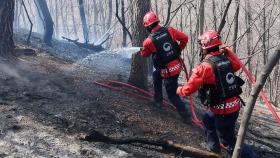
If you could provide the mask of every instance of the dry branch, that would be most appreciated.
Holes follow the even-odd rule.
[[[153,140],[142,138],[112,138],[101,133],[97,131],[93,131],[91,134],[80,138],[78,139],[91,142],[100,142],[112,144],[144,144],[149,145],[162,147],[162,149],[168,151],[177,153],[181,153],[182,156],[190,156],[198,158],[220,158],[221,156],[219,155],[205,150],[192,147],[181,144],[174,143],[173,141]]]
[[[116,0],[116,11],[115,15],[117,19],[122,26],[122,28],[125,32],[123,32],[123,36],[126,36],[125,33],[126,31],[127,33],[128,34],[131,41],[132,41],[132,37],[131,33],[127,27],[126,26],[126,22],[125,24],[124,17],[125,12],[122,7],[122,20],[121,17],[119,15],[119,10],[118,12],[119,8],[119,5],[118,0]],[[123,42],[125,42],[124,39]],[[122,5],[124,5],[123,3]]]
[[[105,39],[102,43],[101,41],[101,44],[97,45],[86,43],[84,43],[78,42],[78,39],[74,40],[67,38],[63,36],[62,35],[62,39],[64,39],[75,44],[76,45],[81,48],[83,48],[95,51],[95,52],[99,52],[105,50],[101,45],[107,40],[110,38]]]
[[[30,29],[29,34],[27,40],[27,44],[31,43],[30,42],[31,34],[32,34],[33,24],[30,17],[25,4],[24,1],[25,0],[22,0],[22,4],[26,13],[28,19],[30,23]]]

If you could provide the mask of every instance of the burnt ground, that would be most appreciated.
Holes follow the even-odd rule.
[[[121,92],[115,92],[95,85],[92,81],[100,81],[108,79],[125,81],[128,74],[127,60],[120,57],[116,54],[97,54],[98,58],[91,58],[83,62],[91,52],[78,48],[74,45],[55,40],[53,48],[45,46],[38,37],[33,37],[31,45],[27,46],[23,40],[23,36],[17,34],[16,39],[17,47],[16,58],[9,61],[0,59],[0,134],[0,157],[124,157],[175,157],[179,155],[161,150],[157,147],[145,145],[114,145],[103,143],[81,141],[77,138],[82,134],[89,134],[94,130],[100,131],[106,135],[117,138],[139,138],[172,140],[179,143],[203,149],[205,148],[203,131],[194,125],[185,124],[176,113],[166,108],[160,109],[152,106],[150,102],[135,98]],[[277,124],[266,111],[262,108],[255,112],[248,137],[248,141],[262,157],[279,157],[280,130]],[[119,65],[110,69],[109,62]],[[30,48],[34,50],[23,51],[24,48]],[[101,61],[105,61],[102,65],[97,65]],[[123,64],[117,62],[121,60]]]

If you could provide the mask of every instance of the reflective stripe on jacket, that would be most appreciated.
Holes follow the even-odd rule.
[[[215,74],[212,65],[206,62],[203,62],[200,64],[192,70],[192,74],[188,82],[185,83],[182,87],[178,87],[177,91],[177,95],[178,94],[182,96],[188,96],[195,92],[196,91],[204,84],[210,84],[215,85],[216,83]],[[237,97],[233,97],[226,100],[226,105],[227,105],[233,102],[235,103],[234,106],[231,106],[225,109],[222,109],[218,108],[218,105],[212,105],[211,110],[212,111],[216,114],[228,114],[237,111],[240,107],[240,101],[236,102],[235,100],[239,100],[240,99],[236,96]],[[227,47],[225,50],[226,54],[225,54],[231,63],[233,71],[235,72],[239,70],[241,68],[241,64],[240,60],[239,60],[231,49]],[[212,56],[215,56],[223,54],[223,52],[213,52],[211,53],[206,55],[206,59]]]

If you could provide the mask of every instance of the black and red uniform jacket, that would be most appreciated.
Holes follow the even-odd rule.
[[[210,63],[206,62],[202,62],[201,64],[196,67],[192,70],[192,74],[188,82],[185,83],[182,87],[178,87],[177,89],[177,93],[181,96],[188,96],[195,92],[196,91],[204,84],[216,85],[215,73],[213,67]],[[226,100],[226,104],[225,109],[223,108],[217,108],[220,106],[216,105],[213,105],[209,106],[212,112],[216,114],[229,114],[235,112],[239,110],[241,105],[238,96],[234,96],[234,97],[227,99]],[[211,57],[220,55],[224,53],[230,62],[232,66],[232,68],[234,72],[238,71],[241,67],[241,62],[235,54],[230,48],[226,47],[224,51],[225,52],[213,52],[209,54],[206,55],[206,59]]]
[[[166,78],[174,76],[180,74],[182,67],[180,59],[175,59],[167,64],[165,68],[161,69],[160,73],[163,78]],[[173,41],[175,42],[179,42],[179,46],[180,52],[186,47],[188,40],[188,36],[182,32],[179,31],[171,27],[168,27],[167,29],[172,38]],[[155,45],[151,38],[146,38],[143,43],[143,47],[141,51],[140,50],[140,55],[144,57],[147,57],[156,53],[157,53],[157,50]],[[155,27],[151,32],[155,32],[157,31],[162,27],[159,25]]]

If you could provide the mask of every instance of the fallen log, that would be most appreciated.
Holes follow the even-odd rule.
[[[75,44],[76,45],[81,48],[83,48],[95,51],[95,52],[99,52],[105,50],[102,46],[102,45],[104,42],[104,41],[99,45],[92,44],[86,43],[84,43],[78,42],[78,39],[74,40],[67,38],[63,36],[62,35],[62,39],[64,39]]]
[[[79,139],[84,141],[95,142],[100,142],[112,144],[143,144],[161,147],[162,149],[163,150],[176,153],[181,155],[182,156],[187,156],[199,158],[221,158],[221,156],[215,153],[201,149],[195,148],[193,147],[175,143],[172,141],[157,140],[153,140],[142,138],[113,138],[105,135],[97,131],[93,131],[91,134],[83,136],[79,136]]]

